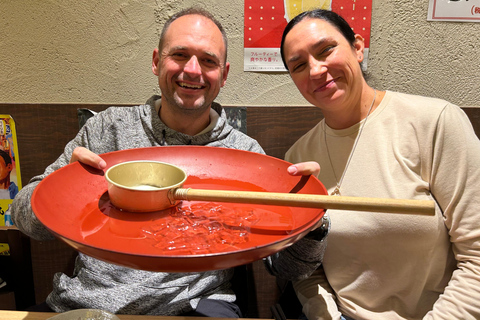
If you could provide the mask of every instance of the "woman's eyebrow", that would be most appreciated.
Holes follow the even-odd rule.
[[[328,39],[322,38],[312,45],[311,48],[314,50],[318,48],[319,47],[323,46],[325,42],[327,42]],[[297,61],[300,59],[300,55],[294,55],[296,56],[292,56],[287,62],[289,63]]]
[[[317,48],[322,46],[325,42],[327,42],[328,39],[324,38],[321,39],[315,43],[312,47],[313,49],[317,49]]]

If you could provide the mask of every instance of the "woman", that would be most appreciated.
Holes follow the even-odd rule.
[[[286,160],[295,163],[315,160],[321,167],[319,178],[332,195],[427,200],[436,200],[436,215],[382,213],[329,210],[331,226],[322,268],[306,279],[297,281],[293,284],[309,320],[327,318],[378,319],[480,319],[480,144],[468,119],[461,109],[443,100],[377,90],[366,83],[360,65],[363,59],[364,41],[340,16],[331,11],[315,10],[300,14],[289,23],[284,32],[281,46],[282,58],[297,88],[308,101],[322,110],[325,119],[294,144],[286,155]]]

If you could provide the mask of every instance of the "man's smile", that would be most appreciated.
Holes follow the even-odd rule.
[[[179,82],[178,80],[177,85],[183,88],[190,89],[200,89],[205,88],[205,86],[198,84],[192,84],[180,81]]]

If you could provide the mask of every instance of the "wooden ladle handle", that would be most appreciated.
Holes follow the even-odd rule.
[[[312,208],[333,209],[380,212],[422,214],[433,215],[435,212],[435,201],[425,200],[395,199],[338,196],[286,193],[259,192],[243,191],[213,190],[182,188],[172,190],[174,200],[199,201],[227,202],[257,204]]]

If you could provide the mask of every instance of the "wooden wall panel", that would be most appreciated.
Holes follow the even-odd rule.
[[[71,276],[73,273],[75,259],[78,252],[60,240],[46,241],[38,241],[31,239],[31,245],[32,261],[34,289],[36,304],[42,303],[50,293],[53,287],[53,277],[56,272],[61,272]]]
[[[264,149],[267,154],[278,158],[283,159],[286,151],[295,141],[318,123],[323,117],[320,109],[313,107],[247,107],[247,134],[257,140]]]
[[[471,122],[477,137],[480,137],[480,108],[474,107],[465,107],[467,108],[463,108],[464,112],[466,113],[469,118]]]
[[[90,105],[86,106],[78,104],[0,104],[0,114],[8,114],[12,116],[15,122],[17,135],[18,153],[20,164],[22,179],[22,185],[26,185],[33,176],[43,173],[45,168],[58,158],[67,142],[74,138],[79,128],[77,116],[77,108],[87,107],[96,110],[102,110],[106,106],[96,105]]]
[[[7,243],[9,246],[9,255],[0,255],[0,275],[7,285],[0,290],[0,308],[12,310],[24,310],[33,304],[35,301],[33,286],[33,276],[30,249],[30,239],[15,228],[2,226],[0,228],[0,243]]]

